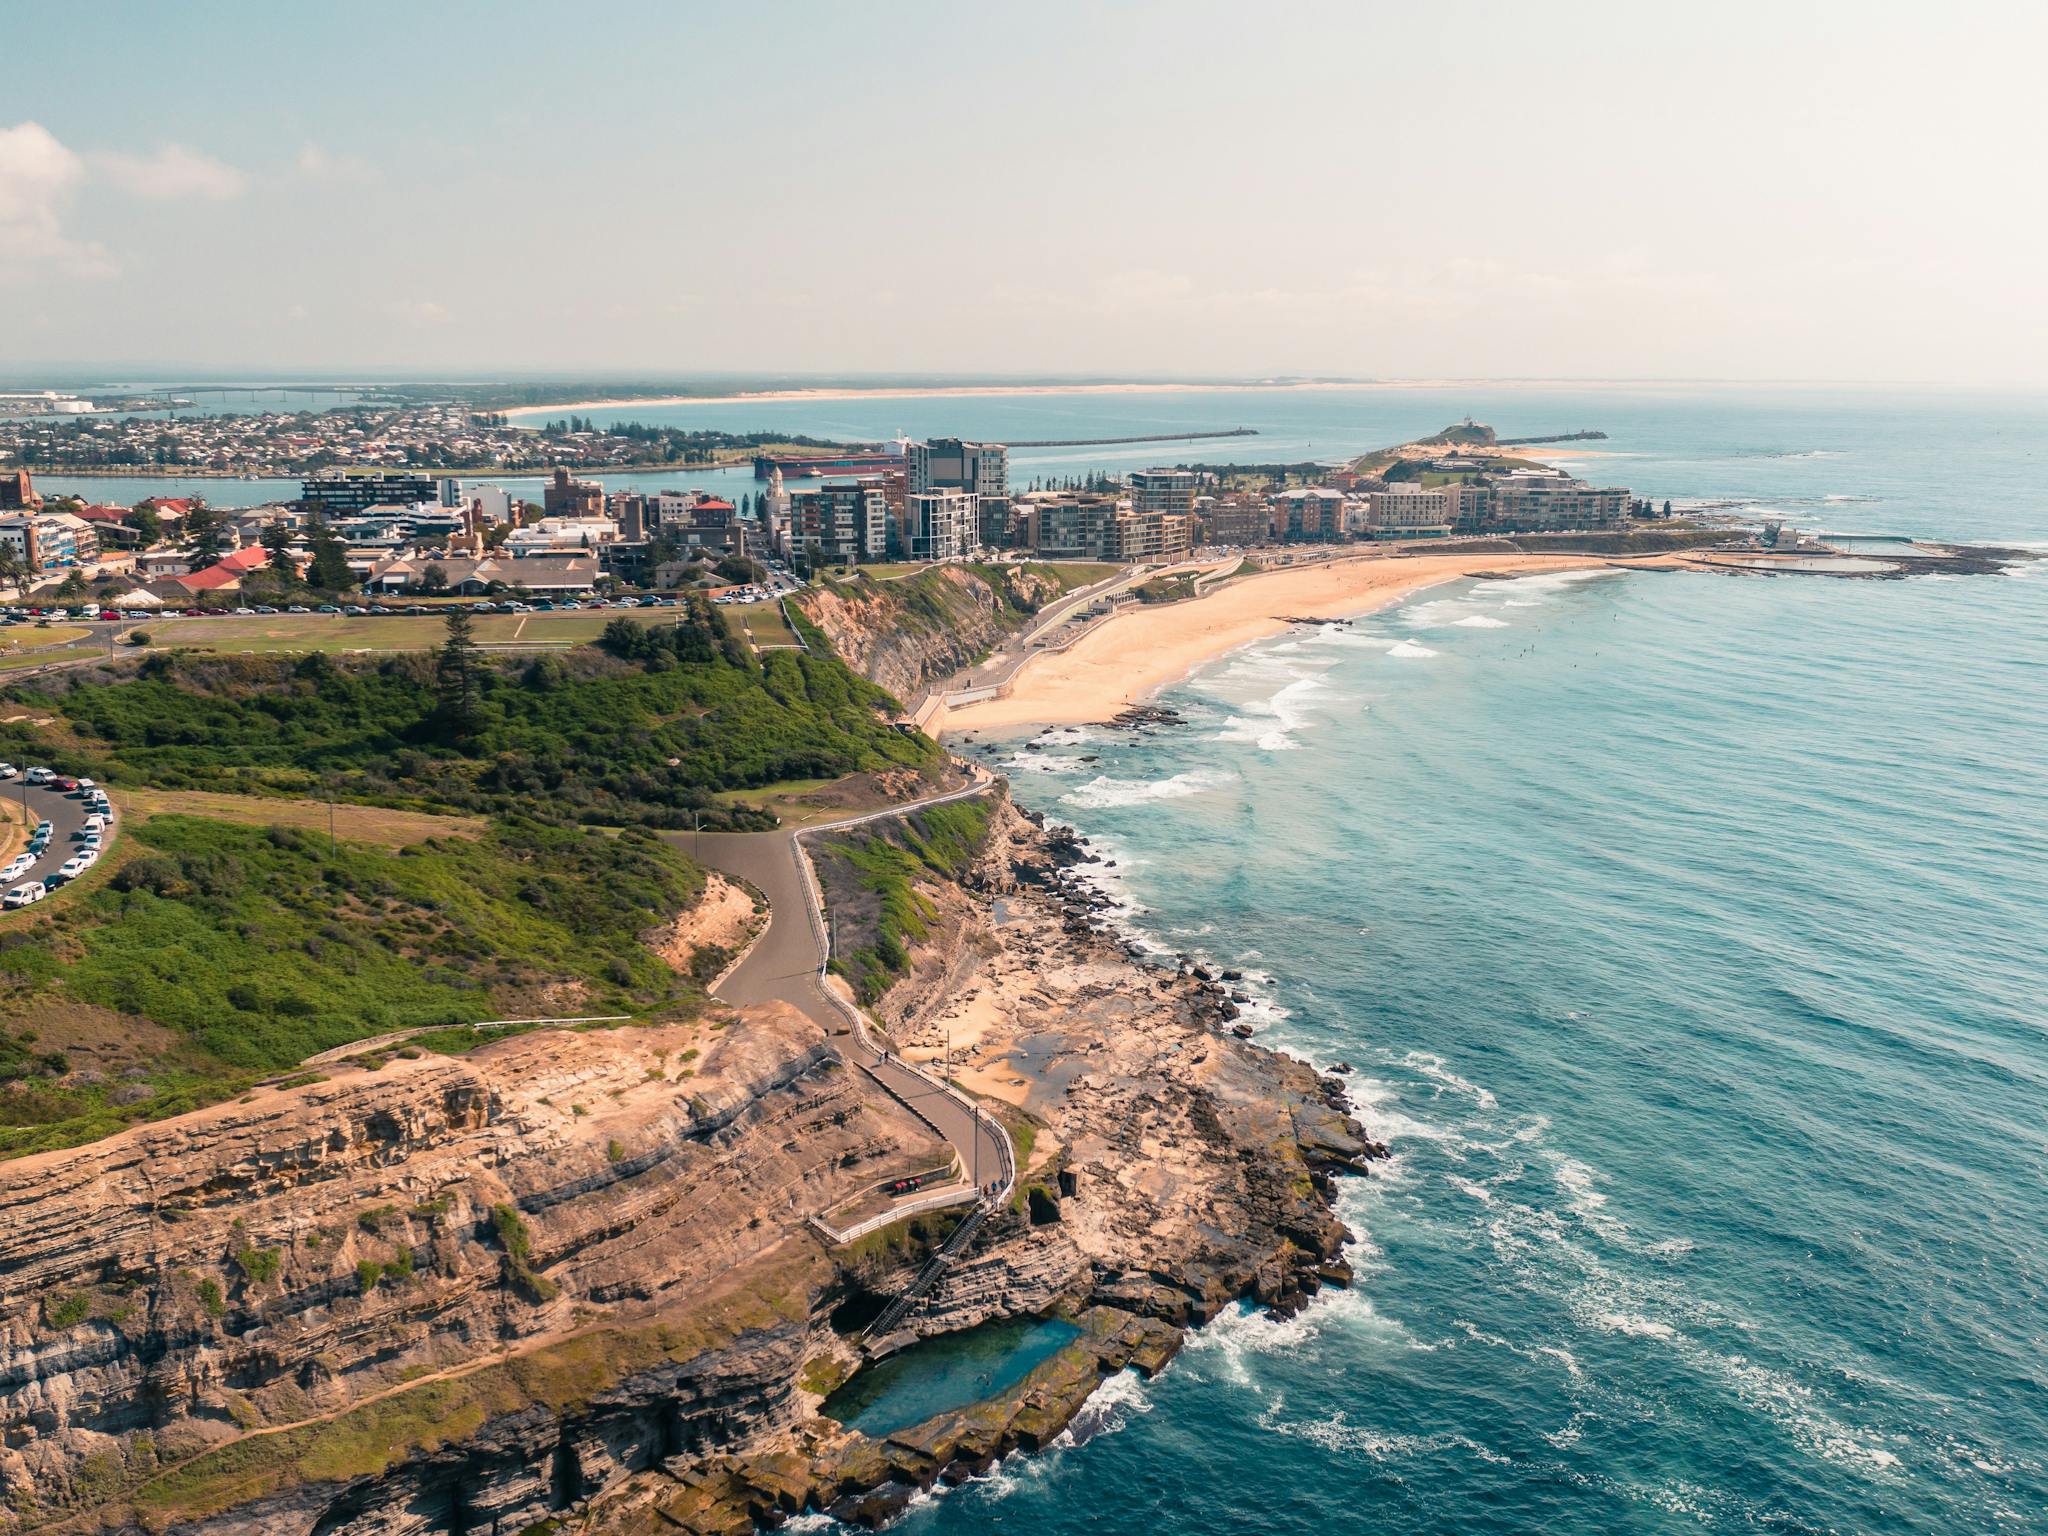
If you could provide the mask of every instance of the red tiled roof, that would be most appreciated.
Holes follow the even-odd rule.
[[[186,575],[172,578],[175,584],[193,592],[218,589],[239,584],[243,571],[231,568],[224,562]]]

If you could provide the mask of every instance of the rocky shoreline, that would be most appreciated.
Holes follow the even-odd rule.
[[[1244,1300],[1285,1316],[1349,1277],[1334,1182],[1385,1153],[1349,1115],[1338,1079],[1239,1039],[1231,978],[1135,959],[1086,879],[1099,854],[998,799],[986,843],[963,879],[923,887],[931,929],[878,1011],[904,1052],[936,1058],[1002,1110],[1021,1153],[1022,1183],[884,1346],[891,1349],[995,1320],[1064,1317],[1080,1334],[1005,1394],[875,1439],[819,1415],[824,1398],[864,1363],[858,1332],[951,1229],[952,1213],[917,1219],[833,1249],[803,1219],[934,1160],[928,1131],[844,1063],[830,1040],[779,1003],[660,1029],[529,1033],[452,1058],[378,1059],[59,1154],[0,1165],[0,1210],[14,1236],[0,1257],[0,1531],[178,1532],[180,1536],[414,1536],[435,1531],[740,1532],[810,1509],[873,1526],[929,1486],[976,1477],[1004,1455],[1044,1449],[1116,1372],[1163,1370],[1190,1330]]]

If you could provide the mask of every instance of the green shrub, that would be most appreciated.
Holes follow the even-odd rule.
[[[43,1315],[46,1326],[53,1330],[61,1331],[72,1327],[85,1320],[92,1310],[92,1298],[88,1292],[72,1292],[61,1295],[45,1295],[42,1300]]]
[[[234,1255],[236,1263],[251,1284],[259,1285],[267,1283],[277,1276],[281,1268],[283,1255],[279,1249],[265,1249],[245,1248]]]
[[[499,1204],[492,1208],[493,1227],[506,1256],[505,1265],[507,1279],[525,1299],[536,1304],[554,1300],[559,1294],[559,1286],[532,1268],[530,1234],[518,1212],[509,1205]]]
[[[221,1287],[217,1281],[209,1277],[199,1280],[196,1287],[196,1293],[203,1308],[211,1316],[217,1320],[225,1315],[225,1301]]]

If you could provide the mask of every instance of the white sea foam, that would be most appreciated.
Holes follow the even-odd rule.
[[[1387,653],[1390,658],[1409,659],[1419,659],[1433,657],[1439,653],[1434,650],[1420,645],[1412,641],[1402,641],[1391,648]]]
[[[1313,717],[1313,699],[1326,686],[1317,676],[1298,676],[1268,698],[1245,703],[1242,707],[1246,714],[1232,722],[1215,738],[1220,741],[1249,742],[1264,751],[1294,750],[1298,744],[1293,739],[1294,733],[1307,725]]]
[[[1509,627],[1507,622],[1484,615],[1473,615],[1454,621],[1453,627],[1468,628],[1484,628],[1489,629]]]
[[[1327,1452],[1364,1454],[1377,1462],[1416,1457],[1456,1449],[1494,1465],[1509,1465],[1510,1458],[1465,1436],[1445,1432],[1423,1435],[1388,1432],[1350,1423],[1345,1412],[1341,1410],[1321,1419],[1289,1420],[1280,1417],[1285,1400],[1278,1400],[1259,1417],[1260,1428],[1316,1445]]]
[[[1062,802],[1086,809],[1110,808],[1192,796],[1230,781],[1234,775],[1212,770],[1190,770],[1163,780],[1132,780],[1100,775],[1062,796]]]
[[[1427,1052],[1408,1051],[1400,1059],[1400,1065],[1427,1078],[1437,1085],[1439,1093],[1450,1091],[1472,1098],[1477,1108],[1484,1112],[1497,1108],[1497,1101],[1492,1092],[1471,1082],[1448,1068],[1441,1057]]]

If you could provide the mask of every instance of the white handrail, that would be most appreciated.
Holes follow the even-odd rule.
[[[872,1039],[866,1016],[829,986],[830,953],[829,936],[823,925],[824,902],[804,840],[809,835],[911,814],[926,808],[980,795],[992,787],[992,780],[977,770],[976,782],[967,788],[907,806],[887,809],[793,834],[790,843],[805,889],[814,938],[823,957],[813,980],[817,989],[848,1023],[857,1040],[872,1053],[883,1056],[885,1050]],[[998,1191],[989,1201],[991,1208],[1002,1205],[1014,1192],[1019,1175],[1012,1143],[1005,1127],[979,1103],[950,1082],[897,1055],[893,1061],[956,1102],[991,1132],[1002,1162],[1002,1178]]]

